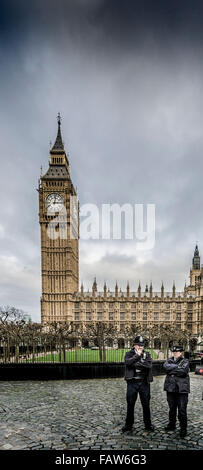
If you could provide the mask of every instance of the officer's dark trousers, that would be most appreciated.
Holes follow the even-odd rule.
[[[132,379],[132,380],[128,381],[127,384],[127,396],[126,394],[127,402],[127,408],[126,425],[130,427],[133,425],[134,421],[134,409],[138,394],[139,393],[140,398],[143,410],[143,418],[145,426],[147,427],[151,425],[150,406],[150,384],[145,381],[136,381]]]
[[[169,407],[169,422],[172,427],[175,427],[176,423],[176,418],[177,410],[178,408],[178,417],[180,424],[180,428],[182,429],[186,429],[187,427],[187,412],[188,394],[186,393],[177,393],[167,392],[167,399]]]

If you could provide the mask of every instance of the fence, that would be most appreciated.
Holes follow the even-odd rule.
[[[54,348],[39,346],[27,346],[12,347],[8,348],[0,347],[0,363],[71,363],[95,363],[102,362],[113,363],[120,363],[124,361],[125,353],[130,349],[116,349],[110,348],[100,349],[96,347],[88,348],[74,348],[68,349],[65,347],[52,347]],[[153,359],[157,359],[157,354],[153,350],[149,350]]]

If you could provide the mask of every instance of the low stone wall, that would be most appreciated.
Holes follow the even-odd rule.
[[[118,363],[113,362],[107,363],[98,363],[22,363],[14,363],[0,364],[0,380],[56,380],[102,378],[113,378],[124,377],[124,362]],[[155,376],[164,374],[163,366],[164,360],[153,361],[153,375]],[[194,372],[196,365],[200,364],[200,360],[192,360],[190,363],[190,370]]]

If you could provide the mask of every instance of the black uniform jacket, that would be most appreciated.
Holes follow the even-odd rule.
[[[142,356],[140,356],[136,353],[134,348],[127,352],[126,351],[124,362],[125,360],[125,380],[127,381],[133,379],[134,376],[135,378],[135,368],[140,368],[145,370],[146,372],[146,378],[148,383],[153,381],[152,370],[152,360],[150,355],[147,351],[145,354],[146,356],[145,360],[142,353]]]
[[[166,371],[167,375],[164,384],[164,390],[168,392],[189,393],[190,391],[189,365],[189,363],[188,359],[181,357],[177,359],[179,360],[174,361],[174,358],[171,358],[166,361],[163,365],[165,371]]]

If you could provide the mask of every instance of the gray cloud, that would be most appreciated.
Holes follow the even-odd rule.
[[[137,22],[130,20],[131,2],[122,2],[124,6],[114,9],[115,2],[97,2],[71,2],[48,2],[43,2],[28,10],[24,2],[19,2],[18,10],[10,0],[4,7],[5,21],[0,48],[1,70],[0,102],[1,182],[1,208],[0,237],[1,243],[0,304],[12,304],[29,312],[34,319],[40,320],[40,234],[38,220],[38,195],[36,191],[41,164],[46,171],[49,157],[49,140],[54,141],[56,134],[56,116],[59,110],[62,115],[62,131],[66,149],[70,154],[71,176],[78,189],[80,204],[96,203],[100,209],[102,203],[156,203],[156,245],[150,253],[136,254],[134,241],[80,241],[80,277],[88,289],[96,274],[99,290],[103,288],[104,279],[113,290],[116,278],[120,287],[125,288],[128,280],[134,291],[140,278],[143,286],[153,280],[154,290],[159,290],[162,279],[169,291],[174,278],[180,291],[188,278],[195,242],[199,239],[200,251],[203,232],[203,224],[201,216],[202,194],[203,102],[202,67],[202,36],[197,13],[189,16],[189,2],[184,2],[184,13],[174,6],[174,14],[166,15],[161,7],[152,15],[151,9],[145,16],[139,4]],[[192,40],[186,31],[195,32]]]

